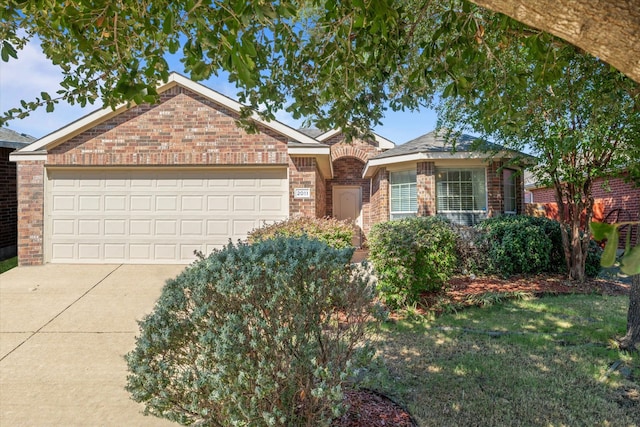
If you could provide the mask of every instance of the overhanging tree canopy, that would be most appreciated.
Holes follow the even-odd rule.
[[[104,105],[114,106],[127,101],[154,102],[156,81],[167,79],[169,71],[166,54],[181,53],[188,73],[196,80],[205,79],[221,70],[227,70],[241,88],[240,99],[269,118],[287,106],[295,117],[305,116],[322,128],[341,127],[367,129],[378,123],[386,108],[410,109],[429,102],[443,82],[455,82],[455,90],[464,90],[469,77],[463,66],[471,61],[481,61],[497,47],[486,44],[484,33],[500,29],[479,26],[474,16],[475,6],[457,0],[441,1],[421,0],[286,0],[278,2],[178,0],[65,1],[43,0],[32,2],[9,0],[0,13],[1,59],[9,61],[32,36],[39,36],[45,54],[64,71],[63,91],[57,94],[44,93],[37,99],[15,107],[3,120],[23,116],[39,105],[51,110],[57,101],[84,104],[100,99]],[[566,6],[533,8],[515,0],[482,0],[476,2],[514,15],[519,19],[540,21],[551,27],[576,27],[571,22],[578,16],[582,22],[605,22],[609,31],[618,23],[633,35],[634,19],[638,28],[636,9],[619,6],[615,15],[608,9],[614,6],[582,0],[562,0]],[[622,38],[634,46],[625,50],[629,63],[638,65],[635,37]],[[600,39],[617,46],[621,41],[615,36]],[[611,22],[611,16],[625,16],[628,20]],[[579,15],[580,8],[589,8],[591,15]],[[574,35],[579,38],[591,32],[582,30]],[[601,8],[602,14],[593,12],[594,7]],[[531,37],[542,32],[531,29]],[[594,49],[598,44],[587,42]]]

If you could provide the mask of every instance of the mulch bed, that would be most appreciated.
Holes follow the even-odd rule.
[[[408,427],[413,427],[417,425],[408,412],[403,408],[389,398],[377,392],[363,389],[364,390],[352,390],[345,392],[345,401],[349,406],[347,412],[341,417],[333,421],[332,427]]]
[[[588,279],[584,284],[577,284],[569,281],[561,275],[515,276],[505,280],[497,277],[481,277],[473,278],[460,276],[451,279],[446,289],[437,295],[424,295],[425,306],[429,307],[429,301],[446,299],[454,303],[464,304],[472,296],[476,296],[489,292],[495,293],[526,292],[535,296],[569,294],[628,295],[631,286],[614,280],[598,279]],[[390,426],[407,427],[412,427],[416,425],[410,414],[405,409],[382,394],[369,390],[350,390],[345,393],[345,402],[349,405],[349,409],[341,418],[334,420],[331,427],[386,427]]]
[[[514,292],[526,292],[536,296],[559,294],[589,294],[612,295],[628,295],[631,286],[618,281],[597,278],[589,279],[581,284],[568,281],[563,275],[552,275],[546,274],[534,276],[515,276],[508,279],[503,279],[496,277],[479,277],[472,279],[468,277],[455,277],[449,281],[449,287],[445,291],[446,295],[454,301],[462,301],[471,296],[489,292],[501,293]]]

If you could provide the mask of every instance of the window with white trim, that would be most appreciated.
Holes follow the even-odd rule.
[[[436,202],[437,212],[449,218],[455,222],[471,225],[476,223],[486,214],[487,206],[487,202],[485,169],[481,168],[473,169],[458,169],[438,168],[436,171]]]
[[[517,213],[516,202],[516,171],[509,169],[503,169],[503,180],[504,202],[504,212],[506,213],[513,214]]]
[[[390,172],[390,219],[396,219],[411,216],[416,216],[417,212],[417,199],[416,176],[416,169],[404,171],[394,172]]]

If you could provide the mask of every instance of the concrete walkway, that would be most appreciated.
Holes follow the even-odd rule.
[[[37,267],[18,267],[0,275],[0,426],[173,426],[168,421],[142,415],[143,407],[129,399],[128,393],[124,390],[127,372],[123,356],[133,348],[138,329],[136,322],[152,309],[166,279],[176,276],[185,266],[95,265],[46,265]]]

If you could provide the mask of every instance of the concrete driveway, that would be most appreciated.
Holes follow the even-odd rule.
[[[132,401],[124,389],[127,372],[123,356],[133,348],[138,329],[136,321],[151,311],[166,279],[176,276],[185,267],[180,265],[158,266],[124,265],[47,265],[35,267],[18,267],[0,275],[0,426],[173,426],[168,421],[142,415],[142,406]]]

